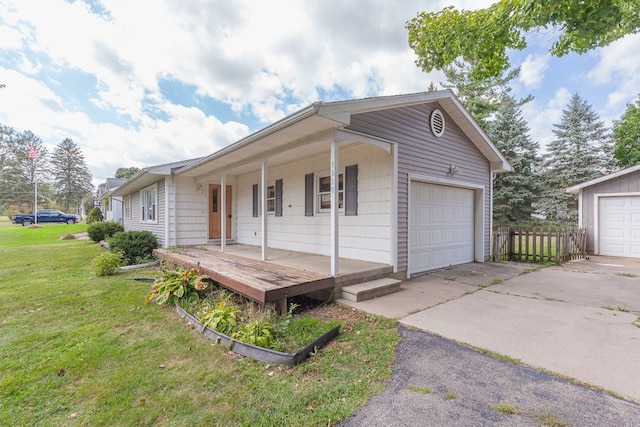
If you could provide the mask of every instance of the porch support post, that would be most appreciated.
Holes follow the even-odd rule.
[[[260,191],[262,215],[261,218],[261,235],[262,257],[262,261],[267,261],[268,257],[267,250],[268,241],[267,236],[267,201],[266,197],[267,183],[267,164],[265,159],[261,165],[261,181],[260,185],[261,191]]]
[[[220,248],[221,252],[224,252],[226,247],[226,236],[227,232],[226,227],[227,222],[226,195],[226,176],[222,174],[220,178],[221,188],[221,199],[220,208],[221,216],[220,214],[221,222],[221,233]]]
[[[339,194],[339,162],[338,143],[334,140],[331,144],[331,177],[330,186],[331,208],[330,216],[331,215],[330,225],[331,245],[330,249],[331,257],[331,275],[336,277],[339,273],[339,227],[338,216],[339,208],[338,204]]]

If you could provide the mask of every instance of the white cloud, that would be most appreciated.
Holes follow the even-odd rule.
[[[597,66],[588,73],[588,78],[596,85],[602,86],[613,85],[615,89],[608,94],[605,112],[617,118],[623,111],[630,98],[635,98],[640,92],[640,62],[638,58],[638,47],[640,43],[640,34],[626,36],[626,37],[613,43],[606,48],[597,50],[595,54],[599,59]]]
[[[535,55],[529,54],[523,63],[522,62],[519,79],[527,88],[539,88],[541,85],[543,80],[551,58],[550,55]]]

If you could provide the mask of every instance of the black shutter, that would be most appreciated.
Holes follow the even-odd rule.
[[[282,216],[283,210],[283,199],[282,195],[283,187],[283,179],[279,179],[275,181],[275,216]]]
[[[253,210],[253,217],[257,217],[259,216],[258,211],[259,213],[258,206],[258,184],[254,184],[253,187],[253,206],[252,204]]]
[[[353,216],[357,215],[357,208],[358,186],[357,182],[358,180],[358,165],[345,166],[345,202],[345,216]]]
[[[305,216],[313,216],[313,212],[314,210],[313,206],[314,196],[314,174],[310,173],[305,175]]]

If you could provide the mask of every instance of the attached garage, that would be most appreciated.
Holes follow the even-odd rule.
[[[482,228],[481,223],[476,225],[478,216],[476,206],[477,193],[482,193],[477,189],[452,186],[426,182],[412,181],[410,186],[409,217],[409,274],[416,274],[436,269],[472,262],[476,260],[477,238],[482,239],[482,232],[478,238],[477,228]],[[482,200],[481,194],[478,200]]]
[[[568,192],[578,195],[579,205],[579,225],[587,230],[587,252],[592,254],[614,256],[640,258],[640,164],[621,171],[568,188]]]

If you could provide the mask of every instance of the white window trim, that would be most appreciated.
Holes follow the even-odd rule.
[[[123,198],[123,217],[126,219],[131,219],[131,215],[132,201],[131,195],[128,195]]]
[[[157,183],[140,190],[141,223],[145,223],[158,224],[158,188]],[[144,194],[149,191],[153,190],[155,194],[154,208],[154,219],[152,220],[146,219],[146,216],[142,213],[148,208],[145,204],[145,199]]]
[[[266,194],[265,196],[266,200],[267,214],[270,215],[275,215],[276,197],[276,188],[275,181],[272,183],[267,185],[266,190]],[[269,197],[269,192],[271,188],[273,192],[273,197]],[[269,201],[272,201],[272,209],[269,208]]]
[[[316,205],[316,213],[330,213],[332,208],[322,208],[321,203],[320,196],[323,194],[330,194],[330,192],[320,192],[320,180],[331,176],[331,171],[326,171],[321,173],[317,173],[315,179],[315,197],[314,202]],[[344,201],[346,184],[344,180],[345,178],[345,168],[340,168],[338,175],[338,182],[341,175],[343,178],[343,186],[342,190],[339,190],[338,193],[342,193],[342,206],[337,210],[341,213],[344,213]],[[338,199],[340,199],[339,194],[338,195]]]

